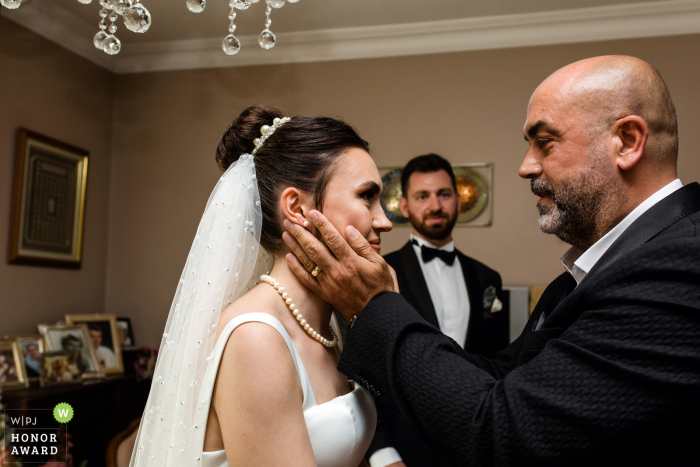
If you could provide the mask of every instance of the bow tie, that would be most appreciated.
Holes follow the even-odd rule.
[[[428,263],[437,257],[441,259],[444,263],[451,266],[454,262],[456,257],[456,250],[450,251],[442,250],[425,246],[426,245],[421,245],[421,250],[422,258],[424,263]],[[414,239],[412,243],[419,246],[419,243]]]

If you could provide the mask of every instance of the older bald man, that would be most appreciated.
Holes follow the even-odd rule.
[[[700,466],[698,441],[700,413],[700,184],[682,185],[675,172],[678,147],[676,115],[669,93],[660,75],[647,63],[632,57],[610,56],[582,60],[555,72],[537,88],[529,103],[524,131],[529,147],[519,175],[530,180],[533,193],[538,196],[539,224],[543,232],[552,233],[573,246],[561,259],[567,270],[547,288],[520,337],[493,361],[470,355],[427,323],[395,292],[387,266],[351,227],[342,238],[319,213],[315,222],[335,256],[303,229],[296,227],[283,236],[300,260],[290,255],[290,265],[301,279],[353,322],[338,369],[369,388],[378,403],[402,412],[434,447],[446,453],[456,465],[571,466],[639,465]],[[325,271],[314,279],[307,273],[316,263]]]

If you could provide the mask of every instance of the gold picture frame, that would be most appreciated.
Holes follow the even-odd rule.
[[[45,352],[45,344],[44,337],[39,334],[22,334],[18,335],[5,335],[4,340],[10,340],[17,343],[19,347],[20,357],[23,362],[25,369],[25,373],[29,382],[39,381],[41,365],[41,353]],[[30,348],[31,344],[36,346],[36,350],[34,353]],[[32,361],[27,362],[28,355]]]
[[[462,207],[455,224],[456,227],[487,227],[492,225],[493,211],[493,163],[473,163],[469,164],[452,164],[457,184],[457,190],[462,198]],[[401,182],[401,174],[404,167],[383,167],[378,169],[382,178],[383,190],[380,203],[386,215],[395,227],[411,227],[409,220],[402,215],[398,207],[402,195]]]
[[[17,133],[16,157],[15,161],[11,226],[8,249],[8,262],[12,263],[71,268],[80,268],[82,256],[82,245],[88,161],[88,151],[28,130],[20,128]]]
[[[89,332],[87,326],[80,324],[60,324],[54,325],[38,324],[39,333],[44,337],[47,352],[81,350],[82,364],[84,371],[82,375],[83,379],[91,379],[104,377],[105,374],[100,365],[89,338]]]
[[[81,324],[85,325],[89,328],[88,333],[93,343],[99,339],[98,345],[93,347],[97,356],[98,362],[105,363],[102,367],[105,374],[110,374],[123,373],[124,371],[119,334],[116,315],[110,314],[70,314],[65,316],[65,322],[71,324]]]
[[[18,389],[27,387],[29,384],[26,374],[23,359],[19,356],[21,355],[19,347],[16,341],[6,340],[0,340],[0,386],[1,390]]]

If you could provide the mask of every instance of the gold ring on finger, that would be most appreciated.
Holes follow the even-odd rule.
[[[313,277],[317,277],[320,272],[322,272],[322,269],[318,266],[317,266],[312,270],[311,274]]]

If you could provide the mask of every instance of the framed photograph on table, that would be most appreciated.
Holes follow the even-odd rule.
[[[74,384],[82,382],[82,375],[84,374],[81,367],[81,362],[82,356],[78,349],[73,351],[64,351],[46,352],[41,355],[41,362],[40,383],[42,387],[51,386],[61,384]]]
[[[65,351],[72,352],[78,350],[80,355],[79,366],[82,371],[82,377],[86,379],[103,377],[105,373],[100,365],[90,340],[87,326],[80,324],[73,324],[51,325],[40,324],[38,327],[40,334],[44,336],[47,352]]]
[[[133,335],[133,329],[129,318],[123,317],[117,317],[117,324],[120,344],[123,349],[126,348],[135,347],[135,341]]]
[[[14,176],[11,224],[7,262],[71,268],[79,268],[81,263],[88,157],[88,151],[24,129],[18,129]]]
[[[42,336],[37,334],[38,335],[29,335],[9,336],[12,340],[18,344],[21,358],[24,364],[26,376],[29,382],[35,381],[39,381],[41,366],[40,354],[45,352],[44,340]]]
[[[124,371],[119,334],[116,316],[112,314],[75,314],[75,315],[65,315],[66,322],[70,324],[82,324],[87,326],[90,339],[98,360],[105,374],[123,373]]]
[[[28,387],[28,382],[23,362],[20,355],[20,351],[17,341],[3,340],[0,343],[0,388],[3,390],[8,389]]]

